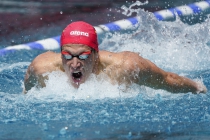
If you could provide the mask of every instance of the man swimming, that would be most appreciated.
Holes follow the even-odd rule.
[[[54,71],[60,71],[65,72],[68,77],[70,82],[73,87],[78,88],[81,84],[85,82],[92,73],[98,75],[103,73],[109,77],[111,83],[116,84],[124,84],[128,85],[134,83],[147,86],[156,89],[163,89],[173,93],[185,93],[189,92],[196,93],[206,93],[207,91],[206,87],[202,84],[189,79],[170,72],[167,72],[159,68],[149,60],[143,58],[136,53],[127,51],[116,53],[111,52],[107,51],[99,51],[98,48],[97,34],[93,26],[87,23],[82,21],[78,21],[70,24],[64,29],[61,35],[61,53],[48,52],[41,54],[34,59],[28,68],[24,79],[25,91],[29,90],[33,87],[37,85],[41,87],[46,86],[44,81],[49,77],[45,74]]]

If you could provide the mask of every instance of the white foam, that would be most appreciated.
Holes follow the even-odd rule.
[[[210,22],[208,18],[204,23],[189,26],[183,23],[178,19],[174,22],[162,22],[157,20],[152,13],[139,10],[138,14],[140,26],[134,31],[130,33],[107,33],[105,37],[100,45],[100,49],[108,50],[113,52],[130,51],[138,53],[145,58],[149,59],[162,69],[184,75],[189,75],[194,72],[206,70],[209,70],[210,64],[210,48],[207,44],[210,40],[209,38],[210,34]],[[157,93],[165,96],[172,95],[165,91],[146,88],[145,89],[140,86],[133,84],[127,91],[123,85],[113,85],[101,75],[98,77],[91,75],[90,79],[81,85],[79,89],[75,89],[70,85],[66,76],[64,73],[54,72],[48,75],[50,80],[46,81],[47,86],[41,89],[33,88],[26,94],[27,99],[34,98],[45,101],[72,100],[89,100],[109,98],[130,97],[134,97],[138,94],[147,94],[154,97]],[[0,72],[8,67],[13,68],[22,65],[29,65],[29,62],[20,63],[14,64],[1,64],[2,68],[1,67]]]
[[[65,73],[61,72],[53,72],[49,74],[49,80],[46,80],[46,87],[39,89],[35,88],[35,87],[30,90],[27,94],[28,98],[36,98],[36,99],[45,101],[49,100],[50,102],[53,101],[75,100],[84,100],[89,101],[97,99],[112,98],[124,98],[133,97],[137,95],[140,91],[141,87],[137,85],[133,84],[127,91],[124,85],[112,85],[102,74],[98,76],[92,74],[89,78],[85,83],[86,84],[81,84],[79,88],[77,89],[71,86]]]

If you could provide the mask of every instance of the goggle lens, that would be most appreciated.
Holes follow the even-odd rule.
[[[72,57],[76,57],[81,60],[86,60],[89,56],[91,53],[91,51],[85,52],[79,55],[73,55],[68,52],[63,51],[61,52],[63,56],[66,60],[70,60],[74,58]]]

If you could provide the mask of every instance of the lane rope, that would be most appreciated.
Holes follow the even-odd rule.
[[[207,12],[210,8],[210,0],[204,0],[206,1],[202,1],[187,5],[183,6],[179,6],[174,8],[162,10],[155,12],[154,11],[154,15],[158,20],[163,21],[170,19],[172,19],[176,17],[176,13],[179,16],[188,16],[196,14],[208,13]],[[55,36],[57,37],[54,37],[37,41],[29,43],[11,46],[6,47],[2,49],[0,49],[0,56],[3,56],[11,52],[13,52],[17,50],[21,50],[23,49],[30,50],[34,49],[43,50],[55,50],[60,48],[60,36]],[[132,29],[138,22],[138,17],[131,17],[133,18],[124,19],[116,21],[111,23],[94,26],[96,30],[97,34],[101,34],[105,32],[116,31],[128,29]]]

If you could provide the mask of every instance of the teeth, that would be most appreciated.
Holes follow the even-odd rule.
[[[75,71],[72,73],[79,73],[81,71]]]
[[[81,71],[73,71],[72,73],[72,77],[75,79],[80,80],[80,79],[82,75]]]

